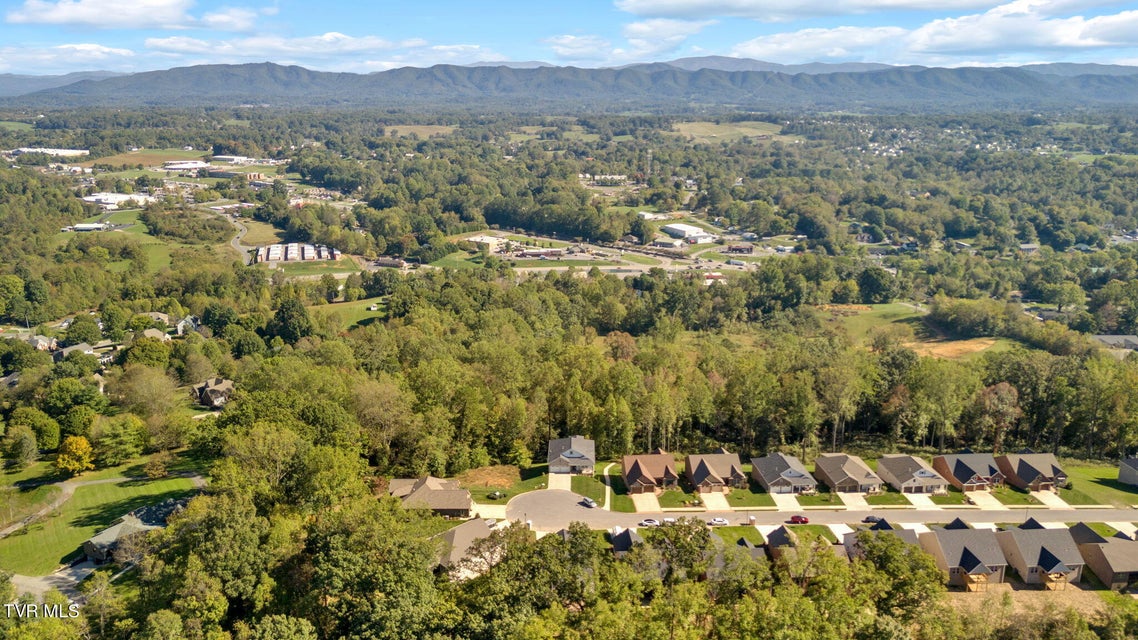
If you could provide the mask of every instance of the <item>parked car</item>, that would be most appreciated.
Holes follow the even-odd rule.
[[[715,517],[708,520],[708,525],[713,526],[726,526],[729,524],[727,519],[722,517]]]
[[[666,526],[667,525],[672,525],[676,524],[676,518],[672,517],[666,517],[662,519],[662,524]]]
[[[803,515],[793,515],[790,519],[790,523],[795,524],[809,524],[809,518]]]
[[[586,497],[580,502],[585,506],[589,508],[594,508],[598,505],[594,499]]]
[[[641,521],[638,525],[640,527],[654,527],[659,526],[660,523],[657,520],[649,518],[650,519],[645,519]]]
[[[868,515],[863,518],[862,523],[877,523],[884,519],[879,516],[873,515]]]

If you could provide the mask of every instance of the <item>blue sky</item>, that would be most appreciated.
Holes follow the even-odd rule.
[[[860,61],[937,66],[1024,64],[1034,62],[1094,62],[1138,65],[1138,1],[1083,0],[575,0],[571,2],[548,0],[361,0],[357,2],[334,0],[0,0],[0,73],[51,74],[85,70],[141,71],[207,63],[275,62],[331,71],[372,72],[398,67],[500,60],[537,61],[594,68],[703,55],[747,57],[783,63]]]

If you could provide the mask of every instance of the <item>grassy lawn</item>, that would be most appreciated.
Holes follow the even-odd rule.
[[[1100,535],[1106,538],[1110,538],[1116,534],[1118,530],[1111,526],[1104,523],[1086,522],[1085,523],[1088,527]],[[1064,523],[1069,527],[1072,527],[1079,523],[1076,522],[1072,522],[1068,523]]]
[[[782,127],[777,124],[755,121],[747,121],[724,123],[719,124],[705,121],[675,123],[672,131],[683,136],[693,138],[693,143],[708,143],[731,142],[737,141],[745,137],[772,136],[779,136]]]
[[[866,495],[866,502],[871,506],[894,505],[907,505],[911,504],[903,494],[890,487],[878,495]]]
[[[1021,506],[1036,505],[1040,504],[1038,500],[1031,496],[1028,492],[1019,490],[1013,487],[1006,486],[995,488],[991,491],[992,495],[1004,505],[1015,506]]]
[[[756,546],[765,544],[765,541],[757,529],[753,526],[724,526],[722,527],[716,527],[712,530],[723,539],[728,544],[737,544],[740,538],[746,539]]]
[[[571,259],[551,258],[547,260],[535,259],[530,259],[506,260],[511,267],[518,268],[551,268],[616,266],[620,263],[609,260],[577,259]]]
[[[461,486],[470,490],[474,501],[486,504],[503,504],[511,498],[518,494],[546,487],[548,483],[547,474],[547,465],[543,464],[523,469],[510,465],[499,465],[469,470],[456,477]],[[506,495],[498,500],[488,499],[488,493],[498,491]]]
[[[551,248],[566,248],[572,245],[568,242],[541,237],[533,237],[515,234],[507,234],[505,238],[528,247]],[[457,239],[463,239],[460,235]]]
[[[619,465],[612,468],[607,476],[608,481],[613,491],[611,502],[609,506],[611,511],[627,513],[635,513],[635,507],[632,499],[628,493],[627,488],[621,475]]]
[[[828,313],[833,321],[844,327],[847,333],[854,342],[862,342],[867,336],[872,328],[892,324],[912,324],[925,314],[909,306],[898,303],[891,304],[869,305],[870,310],[864,310],[864,305],[859,305],[848,307],[837,306],[829,309]]]
[[[819,483],[817,493],[813,495],[798,494],[797,499],[801,507],[806,507],[810,506],[814,507],[821,506],[839,506],[843,504],[839,498]]]
[[[422,139],[426,139],[436,135],[448,135],[454,132],[457,127],[448,125],[407,125],[393,125],[385,128],[385,135],[388,137],[406,137],[414,135]]]
[[[31,124],[22,122],[10,121],[0,121],[0,129],[11,131],[31,131],[35,128]]]
[[[1077,489],[1071,488],[1060,488],[1059,495],[1068,505],[1097,505],[1099,502],[1087,494]]]
[[[139,218],[140,210],[135,209],[133,210],[117,211],[109,215],[107,219],[109,223],[118,225],[139,224]]]
[[[31,515],[47,505],[61,493],[61,489],[57,486],[47,485],[41,485],[24,490],[10,487],[0,488],[0,528],[6,527]]]
[[[756,483],[751,481],[749,489],[733,489],[728,496],[728,502],[732,508],[761,507],[771,507],[776,506],[773,498]]]
[[[717,251],[707,251],[697,256],[704,259],[709,259],[724,262],[731,260],[738,260],[744,262],[760,262],[764,257],[752,254],[730,254]]]
[[[289,276],[320,275],[327,273],[357,272],[361,270],[358,264],[350,258],[345,257],[335,261],[311,261],[279,262],[277,269]]]
[[[804,525],[787,525],[787,529],[793,531],[802,540],[803,536],[810,537],[822,537],[832,543],[838,543],[837,539],[830,528],[824,525],[802,524]]]
[[[386,305],[381,298],[372,298],[358,301],[318,305],[308,307],[310,313],[323,316],[327,318],[333,315],[337,316],[337,324],[344,330],[349,329],[357,325],[369,324],[386,316]],[[368,309],[373,305],[378,305],[378,311],[372,311]]]
[[[448,267],[462,269],[471,269],[482,268],[482,264],[470,261],[471,254],[464,251],[458,251],[430,263],[433,266],[441,268]]]
[[[283,233],[275,227],[267,223],[246,218],[239,220],[248,230],[241,243],[247,246],[257,246],[274,244],[282,242],[283,238]]]
[[[1072,501],[1067,498],[1068,493],[1078,492],[1088,497],[1092,503],[1122,507],[1138,504],[1138,488],[1117,481],[1118,467],[1113,465],[1064,463],[1064,470],[1068,473],[1071,489],[1060,491],[1060,496],[1070,504],[1086,504]]]
[[[584,497],[589,497],[596,501],[598,505],[603,505],[606,491],[606,487],[602,481],[596,476],[590,476],[574,475],[571,479],[571,490],[575,493]]]
[[[950,486],[947,494],[937,495],[931,495],[930,498],[934,504],[947,506],[960,505],[966,504],[964,493],[954,487]]]
[[[693,503],[700,498],[695,494],[687,492],[680,489],[670,489],[663,492],[659,497],[660,507],[666,509],[673,508],[702,507],[702,501],[698,504]]]
[[[621,259],[627,262],[643,265],[652,266],[661,264],[660,260],[649,256],[646,256],[630,252],[625,252],[621,257]]]
[[[80,166],[89,167],[95,164],[118,165],[136,165],[141,164],[145,166],[160,165],[166,161],[187,160],[201,160],[209,153],[202,150],[187,151],[179,149],[145,149],[135,152],[128,152],[83,162]]]
[[[46,575],[75,555],[83,542],[121,516],[138,507],[168,499],[184,497],[194,492],[192,482],[184,477],[152,481],[128,480],[121,483],[86,486],[78,488],[72,498],[61,507],[59,511],[15,534],[0,540],[0,568],[25,575]]]
[[[42,460],[31,464],[21,470],[7,469],[0,473],[0,487],[12,487],[26,483],[39,483],[54,482],[65,479],[63,475],[59,475],[50,460]]]

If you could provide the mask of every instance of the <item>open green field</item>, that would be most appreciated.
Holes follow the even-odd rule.
[[[129,225],[140,224],[139,217],[141,211],[137,209],[127,210],[116,211],[108,216],[106,222],[117,225]]]
[[[506,261],[511,267],[518,268],[558,268],[579,267],[592,268],[590,267],[616,266],[621,263],[609,260],[578,259],[566,258],[550,258],[546,260],[536,259],[523,259],[515,260],[511,259]]]
[[[247,232],[242,240],[242,244],[248,246],[258,246],[276,244],[282,242],[283,238],[283,232],[275,227],[267,223],[247,218],[244,218],[239,222],[247,228]]]
[[[0,129],[11,131],[31,131],[34,129],[33,125],[24,122],[8,121],[0,121]]]
[[[388,137],[407,137],[414,135],[423,139],[438,135],[449,135],[455,131],[458,127],[446,125],[404,125],[392,125],[385,128],[385,135]]]
[[[1008,486],[992,488],[991,494],[1004,505],[1011,506],[1021,506],[1040,505],[1039,501],[1030,495],[1030,493]]]
[[[673,133],[679,134],[689,138],[696,143],[734,142],[747,137],[767,136],[772,137],[778,136],[781,129],[779,125],[765,122],[747,121],[717,124],[713,122],[701,121],[678,123],[673,126]]]
[[[866,339],[871,329],[882,326],[897,324],[913,327],[916,333],[916,327],[924,313],[909,305],[898,303],[875,305],[832,305],[819,310],[819,314],[824,318],[828,318],[827,322],[842,326],[853,341],[862,342]]]
[[[758,546],[766,543],[759,531],[753,526],[722,526],[712,529],[718,535],[729,545],[734,545],[738,543],[739,539],[745,539]]]
[[[661,261],[650,256],[646,256],[630,252],[626,252],[621,255],[621,260],[631,263],[649,266],[655,266],[661,264]]]
[[[80,166],[90,167],[95,164],[124,165],[136,165],[141,164],[145,166],[160,165],[166,161],[189,160],[200,160],[211,154],[206,151],[200,150],[187,151],[180,149],[145,149],[135,152],[127,152],[111,156],[104,157],[82,163]]]
[[[345,257],[335,261],[306,261],[284,262],[278,263],[277,269],[288,276],[299,276],[322,275],[326,273],[334,273],[357,272],[361,270],[358,264],[350,258]]]
[[[1060,489],[1060,496],[1070,504],[1087,504],[1079,501],[1079,495],[1086,496],[1092,503],[1119,507],[1129,507],[1138,504],[1138,488],[1118,481],[1118,468],[1114,465],[1064,462],[1063,468],[1068,474],[1071,489]]]
[[[763,491],[757,483],[752,480],[748,489],[733,489],[728,496],[728,502],[731,507],[736,509],[753,507],[771,507],[775,506],[774,500],[767,492]]]
[[[12,487],[0,488],[0,528],[6,527],[22,520],[35,513],[49,504],[60,495],[61,491],[60,487],[49,485],[42,485],[24,489]]]
[[[604,504],[606,491],[606,487],[602,480],[596,476],[574,475],[571,479],[571,490],[575,493],[584,497],[592,498],[599,506]]]
[[[543,464],[523,469],[510,465],[498,465],[469,470],[460,474],[455,478],[461,486],[469,490],[474,501],[486,504],[504,504],[511,498],[521,493],[547,487],[548,482],[547,473],[549,465]],[[497,500],[489,499],[488,494],[497,491],[505,495]]]
[[[128,480],[115,484],[104,484],[79,487],[71,498],[55,513],[0,541],[0,568],[16,573],[35,576],[48,574],[77,554],[82,542],[108,526],[119,517],[139,507],[172,498],[180,498],[192,494],[195,490],[191,481],[185,477],[151,481]]]
[[[338,318],[337,323],[344,331],[355,326],[368,324],[384,317],[386,312],[386,306],[380,297],[369,299],[321,305],[308,306],[310,313],[328,318],[334,315]],[[380,308],[375,312],[368,309],[375,304]]]
[[[729,260],[737,260],[748,263],[761,261],[763,256],[752,254],[730,254],[718,251],[706,251],[698,256],[700,258],[725,262]]]

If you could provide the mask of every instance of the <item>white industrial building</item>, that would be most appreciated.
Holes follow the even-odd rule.
[[[193,161],[168,161],[163,164],[163,170],[176,171],[197,170],[207,168],[209,167],[209,163],[199,160]]]
[[[23,147],[12,150],[9,154],[15,156],[31,153],[39,153],[55,157],[77,157],[89,155],[89,150],[28,147]]]
[[[707,235],[706,231],[696,226],[680,223],[671,223],[661,227],[661,231],[672,237],[681,239],[690,237]]]
[[[133,201],[141,205],[150,203],[156,199],[148,195],[136,194],[126,194],[103,192],[99,192],[80,198],[84,201],[99,205],[105,210],[115,210],[123,203],[127,201]]]

